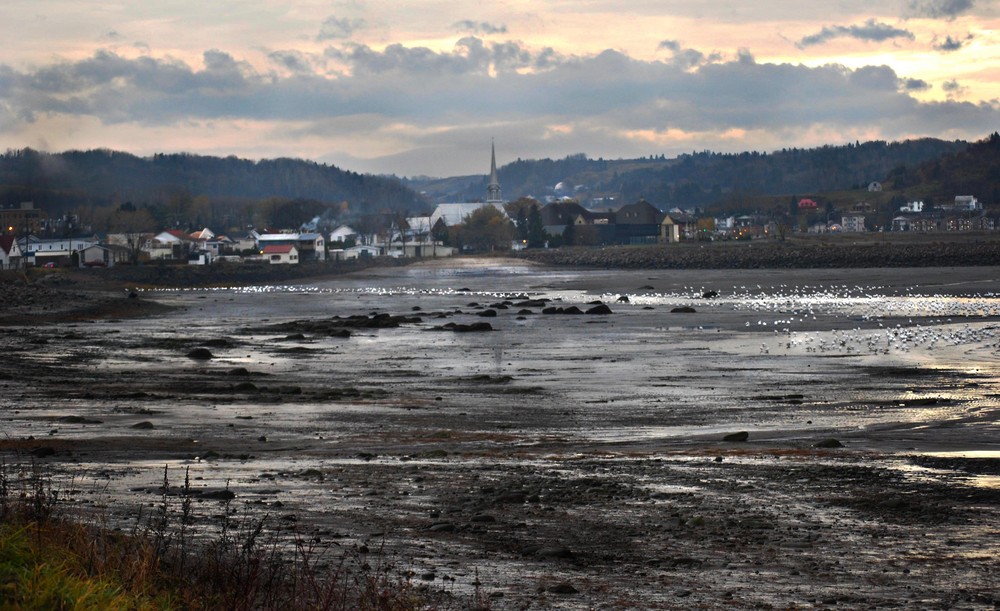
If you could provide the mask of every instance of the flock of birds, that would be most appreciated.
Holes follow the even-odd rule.
[[[755,325],[747,320],[744,327],[772,327],[776,342],[760,344],[761,354],[770,354],[772,344],[787,351],[803,351],[807,353],[823,353],[884,355],[922,350],[931,351],[944,346],[982,346],[994,353],[1000,353],[1000,325],[988,323],[989,319],[1000,319],[1000,295],[989,293],[971,296],[934,295],[921,294],[911,289],[891,292],[887,287],[782,285],[769,289],[757,286],[737,286],[720,301],[711,301],[741,311],[753,312],[761,315]],[[848,319],[862,323],[848,329],[835,329],[831,331],[795,332],[795,325],[815,320],[820,319]],[[687,286],[682,296],[699,299],[706,291]],[[960,322],[974,317],[981,323]]]

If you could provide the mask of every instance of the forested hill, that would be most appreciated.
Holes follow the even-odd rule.
[[[231,156],[223,158],[185,154],[158,154],[148,158],[107,150],[75,151],[53,154],[23,149],[9,151],[0,157],[0,204],[9,205],[29,200],[50,213],[67,211],[82,204],[98,206],[131,202],[136,205],[159,204],[181,193],[186,197],[226,198],[231,201],[274,198],[307,199],[334,205],[347,204],[351,210],[363,213],[383,209],[416,211],[428,209],[422,198],[395,178],[359,174],[305,160],[287,159],[252,161]]]
[[[570,195],[585,201],[601,197],[614,197],[626,203],[643,197],[661,207],[707,205],[734,194],[761,195],[803,194],[850,189],[885,180],[894,169],[901,167],[916,168],[922,163],[964,150],[969,144],[959,141],[951,142],[928,138],[891,143],[880,141],[806,149],[791,148],[770,153],[752,152],[729,154],[706,152],[687,154],[668,159],[663,156],[626,160],[590,159],[580,154],[557,160],[518,160],[500,167],[499,177],[505,197],[512,199],[522,196]],[[483,197],[486,181],[484,176],[412,181],[407,184],[438,201],[461,201],[469,197]]]
[[[964,150],[913,166],[898,167],[889,173],[888,186],[898,191],[904,191],[914,198],[932,200],[947,200],[958,194],[974,195],[980,199],[995,204],[1000,202],[1000,133],[995,132],[988,137],[971,144]]]

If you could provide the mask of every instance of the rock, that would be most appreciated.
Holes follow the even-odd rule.
[[[671,309],[671,313],[696,313],[696,311],[693,307],[689,306],[678,306],[680,307],[675,307]]]
[[[547,591],[551,593],[564,595],[575,594],[579,591],[573,586],[567,582],[563,582],[549,587]]]
[[[566,546],[555,544],[557,545],[543,546],[538,548],[534,553],[535,556],[546,558],[570,558],[573,554]]]
[[[593,315],[608,315],[613,313],[610,307],[604,304],[600,304],[591,308],[586,311],[586,314]]]
[[[496,310],[492,309],[488,309],[478,313],[477,315],[481,317],[495,317],[498,315]]]
[[[702,299],[710,299],[718,297],[718,292],[714,290],[708,290],[710,291],[705,291],[701,296]]]
[[[749,433],[745,431],[740,432],[732,433],[724,435],[722,440],[725,442],[743,442],[748,441]]]
[[[428,529],[432,532],[453,532],[455,529],[455,525],[450,522],[439,522],[431,525]]]
[[[235,499],[235,493],[228,489],[222,489],[220,490],[206,490],[197,495],[197,498],[205,500],[219,500],[223,501]]]
[[[208,360],[214,358],[214,355],[206,348],[195,348],[187,353],[187,357],[196,360]]]
[[[818,442],[813,447],[820,448],[840,448],[844,447],[842,443],[838,440],[833,438],[829,438]]]
[[[132,425],[131,429],[144,430],[150,430],[155,428],[152,422],[147,421],[143,421]]]
[[[53,455],[57,452],[53,447],[49,446],[39,446],[29,451],[30,455],[36,458],[43,458],[48,457]]]
[[[626,295],[622,295],[617,298],[617,302],[622,303],[629,303],[630,301],[629,297]]]

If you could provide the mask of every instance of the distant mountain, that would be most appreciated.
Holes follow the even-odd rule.
[[[578,198],[585,205],[600,202],[597,207],[606,207],[612,197],[616,205],[637,201],[641,196],[660,208],[701,206],[706,207],[742,196],[773,196],[857,189],[883,180],[897,167],[915,168],[922,163],[965,150],[968,144],[960,141],[950,142],[930,138],[889,143],[880,141],[805,149],[785,149],[771,153],[749,152],[730,154],[707,152],[687,154],[668,159],[663,156],[626,160],[590,159],[580,154],[557,160],[518,160],[499,168],[499,177],[504,196],[510,200],[529,195],[541,199],[547,196],[566,196]],[[479,199],[485,196],[486,174],[444,179],[413,179],[406,183],[433,201],[464,201]]]
[[[254,201],[272,198],[307,199],[343,207],[344,201],[352,212],[365,213],[385,209],[411,211],[428,210],[426,201],[395,178],[359,174],[315,162],[287,158],[257,161],[239,159],[233,156],[223,158],[185,154],[158,154],[151,157],[139,157],[126,153],[107,150],[75,151],[53,154],[23,149],[8,151],[0,157],[0,204],[9,205],[29,200],[51,214],[69,211],[79,205],[102,205],[132,202],[137,205],[161,203],[182,192],[187,197],[223,198],[231,202]]]

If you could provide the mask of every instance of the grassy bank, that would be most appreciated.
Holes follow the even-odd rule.
[[[192,510],[189,484],[172,488],[165,474],[161,504],[126,529],[79,515],[75,520],[60,512],[59,493],[52,488],[51,478],[35,464],[7,465],[0,463],[0,609],[284,609],[376,610],[395,611],[433,608],[430,593],[417,591],[406,574],[377,554],[354,551],[334,555],[322,542],[297,538],[291,547],[279,544],[265,519],[240,518],[227,499],[222,503],[223,521],[218,530],[197,526],[200,520]]]

